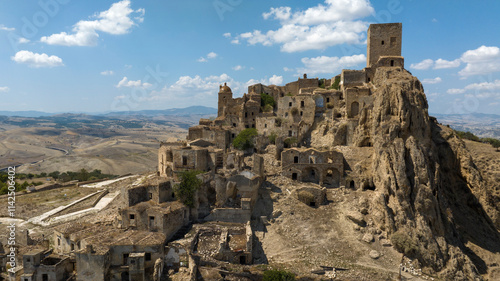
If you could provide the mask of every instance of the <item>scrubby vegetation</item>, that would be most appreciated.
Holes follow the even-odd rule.
[[[415,254],[418,250],[418,247],[416,242],[408,235],[406,230],[402,229],[401,229],[397,231],[391,236],[391,241],[394,245],[395,249],[402,253],[403,253],[407,256],[411,256]]]
[[[340,81],[340,76],[336,76],[338,77],[335,77],[335,79],[331,87],[329,88],[332,89],[338,90],[341,88],[339,87]]]
[[[174,185],[173,190],[176,197],[187,206],[194,207],[194,196],[196,192],[202,184],[201,180],[197,178],[198,174],[202,173],[201,171],[191,170],[181,172],[179,176],[180,180],[179,184]]]
[[[238,149],[240,150],[244,150],[255,147],[254,146],[254,139],[258,134],[256,129],[254,128],[249,128],[240,132],[233,141],[233,146]]]
[[[269,271],[265,271],[263,275],[263,281],[291,281],[295,280],[295,275],[292,273],[287,271],[281,270],[267,270]]]
[[[91,172],[89,172],[85,169],[82,168],[80,171],[76,172],[69,171],[61,173],[59,171],[55,171],[48,174],[51,177],[62,182],[73,181],[71,180],[85,181],[102,179],[109,178],[113,178],[117,176],[115,175],[107,174],[103,174],[101,170],[95,169]]]
[[[261,104],[262,110],[265,112],[269,112],[264,110],[265,109],[271,107],[271,112],[276,105],[276,103],[273,97],[270,95],[266,93],[262,93],[260,94],[261,98]]]
[[[269,142],[272,144],[275,144],[276,142],[277,135],[276,132],[272,132],[268,137],[269,138]]]
[[[467,131],[467,132],[455,130],[454,131],[459,138],[479,142],[488,143],[498,150],[498,149],[500,146],[500,140],[493,138],[480,138],[475,135],[472,133]]]

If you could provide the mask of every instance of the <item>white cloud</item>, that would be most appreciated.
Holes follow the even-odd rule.
[[[422,82],[424,84],[436,84],[442,82],[442,79],[439,77],[435,77],[437,78],[433,78],[423,79]]]
[[[460,59],[457,59],[452,61],[448,61],[440,58],[441,59],[436,60],[435,62],[434,69],[441,69],[454,68],[459,67],[461,62]]]
[[[106,76],[110,75],[114,75],[114,71],[110,70],[105,70],[107,71],[103,71],[99,74]]]
[[[321,56],[313,58],[308,58],[306,57],[301,59],[302,63],[304,64],[304,68],[298,68],[297,71],[299,74],[306,73],[313,75],[320,73],[323,74],[336,74],[342,70],[342,68],[353,67],[365,62],[366,62],[366,57],[363,53],[359,55],[345,56],[340,58],[336,57]]]
[[[108,10],[101,12],[95,16],[96,20],[82,20],[75,24],[72,30],[72,34],[63,32],[42,37],[40,41],[52,45],[77,46],[92,46],[96,45],[99,37],[98,31],[110,34],[117,35],[129,33],[132,27],[138,23],[142,22],[145,11],[144,9],[139,9],[135,11],[130,8],[131,1],[127,0],[124,0],[113,4]],[[134,19],[130,18],[135,15]]]
[[[261,44],[265,46],[280,45],[283,52],[296,52],[308,50],[323,50],[331,46],[338,45],[346,43],[351,44],[361,44],[365,42],[366,38],[365,34],[368,24],[357,19],[366,17],[375,12],[368,0],[325,0],[325,4],[321,4],[301,11],[292,12],[290,7],[285,7],[271,8],[269,12],[263,13],[263,18],[267,20],[271,19],[279,21],[281,25],[278,29],[265,32],[257,30],[240,34],[236,36],[232,43],[237,44],[240,40],[247,41],[250,45]]]
[[[256,79],[251,79],[246,82],[242,82],[236,81],[224,72],[223,74],[204,77],[197,75],[193,77],[191,76],[181,76],[176,82],[171,85],[167,85],[160,90],[159,91],[153,90],[148,97],[143,98],[142,101],[149,102],[153,102],[156,104],[163,102],[167,103],[168,101],[169,106],[186,106],[203,103],[208,104],[212,106],[216,106],[216,98],[219,90],[219,86],[225,83],[232,89],[233,97],[241,96],[245,92],[247,92],[247,87],[254,84],[261,83],[267,85],[273,84],[280,85],[283,83],[283,77],[275,75],[271,77],[258,80]]]
[[[452,89],[448,89],[447,92],[449,94],[453,94],[451,95],[457,94],[461,94],[465,93],[465,89],[460,89],[454,88]]]
[[[240,43],[239,39],[234,39],[230,42],[233,44],[240,44]]]
[[[281,85],[283,82],[283,77],[281,76],[274,75],[270,78],[269,79],[269,84],[276,85]]]
[[[468,50],[461,56],[461,60],[466,63],[465,68],[459,71],[459,75],[465,77],[475,75],[487,74],[490,73],[500,71],[500,48],[494,46],[488,47],[484,45],[474,50]]]
[[[0,87],[0,92],[4,92],[5,93],[10,91],[10,88],[5,86],[4,87]]]
[[[0,24],[0,30],[7,31],[14,31],[15,29],[16,28],[11,28],[4,26],[6,25]]]
[[[205,57],[201,57],[196,61],[201,62],[208,62],[209,59],[214,59],[218,56],[215,52],[211,52],[207,54],[206,59]]]
[[[283,69],[285,72],[289,72],[294,70],[292,69],[287,67],[283,67]]]
[[[499,90],[500,88],[500,80],[496,80],[493,82],[488,82],[476,83],[470,84],[465,87],[466,90],[484,90],[488,91],[495,90]]]
[[[411,69],[424,70],[431,68],[433,66],[434,62],[432,59],[426,59],[420,62],[415,64],[411,64],[410,67]]]
[[[231,38],[231,33],[227,32],[229,33],[225,33],[222,35],[226,38]]]
[[[29,43],[30,41],[29,39],[22,37],[21,36],[18,40],[18,43],[21,44]]]
[[[40,54],[31,52],[29,51],[23,50],[16,53],[15,56],[10,57],[14,62],[26,64],[31,67],[37,68],[44,67],[51,67],[62,66],[64,65],[62,59],[54,55],[50,56],[44,53]]]
[[[123,78],[116,86],[117,88],[126,87],[134,87],[136,88],[141,87],[145,89],[149,88],[153,85],[152,84],[145,82],[144,83],[140,80],[134,81],[130,80],[129,81],[127,77],[123,77]]]
[[[243,69],[246,67],[239,65],[237,65],[232,68],[232,69],[236,71],[238,71]]]

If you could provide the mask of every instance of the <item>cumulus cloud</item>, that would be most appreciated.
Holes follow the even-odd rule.
[[[206,59],[205,57],[201,57],[196,61],[201,62],[208,62],[208,60],[213,59],[214,59],[219,55],[214,52],[211,52],[207,54]]]
[[[262,15],[265,20],[276,20],[280,22],[280,26],[278,29],[265,31],[257,30],[240,34],[233,39],[232,43],[237,45],[241,41],[245,41],[252,45],[260,44],[265,46],[280,45],[283,52],[296,52],[310,50],[322,50],[328,47],[345,43],[352,44],[361,44],[365,42],[366,38],[365,33],[369,24],[358,19],[371,15],[375,11],[368,0],[326,0],[324,4],[320,4],[310,8],[293,12],[290,7],[282,7],[272,8],[267,12]]]
[[[436,69],[444,69],[460,67],[461,62],[460,58],[452,61],[445,60],[440,58],[436,60],[435,61],[431,59],[426,59],[420,62],[415,64],[411,64],[410,67],[411,69],[422,70],[426,70],[431,68]]]
[[[16,28],[11,28],[4,26],[6,25],[0,24],[0,30],[7,31],[14,31],[15,29]]]
[[[452,89],[448,89],[447,92],[449,94],[453,94],[451,95],[457,94],[461,94],[465,93],[465,89],[461,89],[453,88]]]
[[[459,75],[465,77],[475,75],[480,75],[500,71],[500,48],[493,46],[489,47],[484,45],[474,50],[469,50],[464,53],[460,59],[467,65],[463,69],[459,71]]]
[[[222,35],[226,38],[231,38],[231,33],[227,32],[229,33],[225,33]]]
[[[424,70],[431,68],[434,64],[434,61],[431,59],[426,59],[420,62],[415,64],[411,64],[410,67],[411,69]]]
[[[313,58],[308,58],[306,57],[301,59],[302,63],[304,64],[304,68],[298,68],[297,71],[299,74],[303,73],[307,73],[312,75],[319,74],[335,74],[339,72],[344,68],[349,67],[353,67],[366,62],[366,57],[363,53],[358,55],[347,56],[341,57],[335,57],[321,56]]]
[[[460,94],[467,93],[465,96],[481,98],[486,98],[495,97],[500,98],[500,80],[498,79],[492,82],[488,82],[474,83],[468,85],[463,88],[459,89],[458,88],[448,89],[447,92],[449,94]]]
[[[457,59],[452,61],[448,61],[440,58],[441,59],[436,60],[435,62],[434,69],[441,69],[454,68],[459,67],[461,62],[460,59]]]
[[[436,84],[442,82],[442,79],[439,77],[435,77],[437,78],[433,78],[423,79],[422,82],[424,84]]]
[[[127,77],[123,77],[123,79],[115,86],[118,88],[124,87],[128,87],[133,88],[131,87],[138,88],[140,87],[146,89],[151,87],[152,85],[152,84],[145,82],[144,83],[140,80],[134,81],[130,80],[129,81]]]
[[[0,88],[0,92],[1,92],[5,93],[10,91],[10,88],[5,86],[1,87]]]
[[[110,70],[107,70],[103,71],[99,74],[106,76],[110,75],[114,75],[114,71]]]
[[[466,90],[485,90],[489,91],[494,90],[500,90],[500,80],[496,80],[492,82],[488,82],[476,83],[470,84],[465,87]]]
[[[124,0],[113,4],[108,10],[101,12],[95,16],[96,20],[81,20],[73,26],[72,33],[63,32],[42,37],[40,41],[52,45],[77,46],[96,46],[100,32],[116,35],[119,35],[129,33],[133,26],[143,21],[145,10],[143,9],[134,10],[130,7],[132,2],[128,0]]]
[[[29,39],[22,37],[21,36],[18,40],[18,43],[21,44],[29,43],[30,41]]]
[[[238,65],[237,65],[232,68],[232,69],[236,71],[238,71],[244,69],[244,66]]]
[[[217,94],[219,90],[219,86],[225,83],[232,89],[234,97],[240,96],[247,91],[247,87],[254,84],[261,83],[267,85],[273,84],[280,85],[283,83],[283,76],[274,75],[268,78],[258,79],[251,79],[246,82],[237,81],[227,74],[224,73],[220,75],[214,75],[203,77],[198,75],[192,76],[181,76],[174,84],[167,85],[160,90],[154,90],[146,97],[140,100],[146,102],[153,102],[156,104],[164,102],[168,102],[170,106],[184,106],[194,105],[202,103],[207,104],[212,106],[216,106]]]
[[[54,55],[50,56],[44,53],[40,54],[31,52],[29,51],[23,50],[18,52],[10,58],[14,61],[18,63],[26,64],[31,67],[37,68],[44,67],[51,67],[62,66],[64,65],[62,59]]]
[[[257,84],[272,85],[282,85],[283,83],[283,77],[281,76],[273,75],[273,76],[269,78],[259,79],[251,79],[244,83],[244,86],[247,87],[251,85]]]

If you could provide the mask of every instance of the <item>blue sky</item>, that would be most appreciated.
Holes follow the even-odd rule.
[[[347,0],[306,1],[284,0],[265,1],[249,0],[131,1],[59,0],[24,1],[0,0],[0,110],[37,110],[49,112],[97,112],[171,108],[201,105],[216,107],[218,84],[228,82],[235,96],[241,95],[249,84],[259,83],[281,85],[296,80],[301,73],[308,73],[309,77],[330,78],[340,73],[341,69],[362,69],[366,64],[366,31],[370,23],[403,22],[403,53],[406,68],[423,82],[428,99],[431,113],[500,113],[500,36],[499,1],[469,1],[453,0],[433,1],[389,0],[385,1]]]

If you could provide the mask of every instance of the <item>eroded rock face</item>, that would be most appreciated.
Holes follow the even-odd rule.
[[[447,280],[468,280],[481,279],[480,274],[485,273],[486,267],[483,261],[464,245],[469,241],[496,253],[500,248],[500,236],[477,198],[482,195],[481,176],[471,159],[462,142],[454,136],[452,130],[438,125],[436,121],[428,116],[428,105],[421,83],[406,70],[399,68],[389,68],[379,67],[375,75],[372,91],[374,98],[373,105],[360,113],[359,123],[353,136],[354,144],[360,145],[369,137],[374,149],[371,174],[359,175],[365,178],[370,178],[376,188],[374,197],[370,205],[370,213],[375,224],[382,230],[393,236],[392,243],[411,257],[418,258],[424,268],[438,272]],[[496,209],[488,208],[493,217]]]

